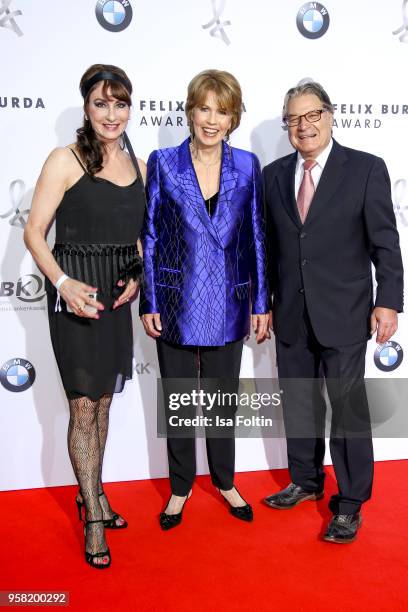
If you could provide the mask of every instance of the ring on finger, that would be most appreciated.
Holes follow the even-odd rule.
[[[79,311],[79,312],[83,312],[85,305],[78,305],[77,307]]]

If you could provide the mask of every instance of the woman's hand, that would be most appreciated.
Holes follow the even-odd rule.
[[[91,298],[89,294],[97,292],[97,288],[88,285],[82,282],[69,278],[62,283],[62,284],[59,290],[61,296],[74,313],[78,316],[86,318],[99,319],[99,314],[97,312],[93,314],[84,310],[86,305],[90,306],[97,309],[97,311],[104,310],[104,305],[101,303]]]
[[[256,335],[256,340],[258,344],[262,343],[265,339],[270,339],[271,335],[269,329],[269,313],[265,314],[253,314],[251,317],[252,326],[253,330]]]
[[[127,283],[125,288],[121,295],[115,301],[112,308],[115,309],[120,306],[127,302],[135,295],[138,288],[138,284],[132,279]],[[125,282],[121,280],[116,284],[122,288],[125,284]]]
[[[162,328],[160,314],[158,313],[153,313],[151,314],[145,314],[141,316],[142,321],[146,334],[153,338],[161,337],[161,332]]]

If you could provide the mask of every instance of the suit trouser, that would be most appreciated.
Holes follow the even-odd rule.
[[[371,497],[374,462],[369,411],[364,381],[366,341],[348,346],[326,347],[318,343],[305,308],[297,342],[290,345],[276,339],[278,373],[284,393],[283,410],[287,438],[288,462],[291,478],[294,483],[309,491],[322,491],[324,483],[323,461],[325,452],[325,439],[324,432],[326,405],[322,392],[322,378],[324,375],[332,411],[330,450],[339,492],[331,498],[329,506],[333,513],[350,514],[358,511],[362,503]],[[292,382],[284,379],[297,379]]]
[[[159,339],[157,343],[158,359],[162,378],[179,379],[210,379],[206,384],[211,383],[212,391],[218,389],[230,392],[238,392],[239,377],[243,344],[243,340],[229,343],[224,346],[210,347],[187,346],[171,344]],[[172,493],[181,496],[187,495],[191,488],[196,474],[196,464],[195,441],[194,437],[185,438],[167,437],[167,444],[170,482]],[[227,491],[233,487],[235,466],[235,442],[233,428],[229,428],[227,437],[206,437],[206,443],[208,462],[212,481],[215,486]]]

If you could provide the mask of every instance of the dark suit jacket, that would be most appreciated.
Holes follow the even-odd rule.
[[[390,190],[390,180],[384,161],[370,154],[344,147],[335,141],[319,182],[304,225],[300,221],[294,194],[294,180],[297,152],[279,159],[265,167],[263,172],[266,204],[268,258],[273,299],[274,331],[279,340],[291,344],[296,342],[305,301],[314,332],[319,342],[325,346],[343,346],[363,341],[369,337],[370,317],[373,305],[371,261],[375,267],[378,286],[374,305],[403,311],[403,268]]]

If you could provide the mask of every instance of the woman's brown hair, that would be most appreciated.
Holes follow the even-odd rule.
[[[99,79],[86,93],[84,100],[84,110],[85,112],[83,126],[76,130],[77,136],[76,145],[81,158],[90,174],[93,175],[101,171],[103,167],[103,161],[104,145],[98,138],[93,129],[90,120],[86,118],[86,111],[90,95],[94,88],[98,86],[101,81]],[[94,64],[88,68],[81,78],[80,85],[80,90],[84,91],[87,82],[98,73],[106,70],[121,79],[120,81],[107,79],[103,81],[104,84],[102,90],[104,96],[108,97],[108,89],[111,96],[126,103],[130,108],[131,102],[132,84],[124,71],[117,66],[104,64]]]
[[[193,135],[192,116],[194,108],[204,103],[208,93],[213,91],[216,97],[219,107],[232,115],[231,126],[227,136],[238,127],[240,123],[242,112],[242,93],[241,88],[236,78],[229,72],[214,69],[210,69],[202,72],[195,76],[188,85],[187,99],[185,112],[192,137]]]

